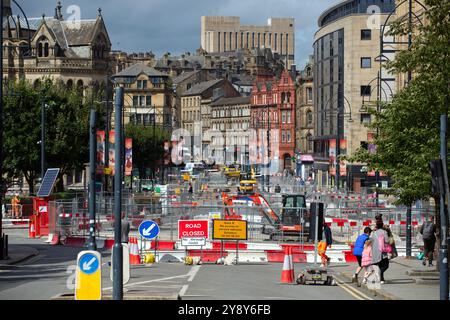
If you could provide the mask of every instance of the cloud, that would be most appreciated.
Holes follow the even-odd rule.
[[[127,0],[62,0],[63,13],[67,18],[69,14],[65,11],[69,5],[78,5],[81,10],[82,19],[92,19],[96,17],[98,7],[102,7],[102,14],[106,23],[113,47],[127,52],[152,51],[159,56],[168,51],[173,54],[177,54],[187,51],[193,52],[200,47],[200,16],[205,15],[226,15],[241,16],[241,24],[266,24],[269,17],[295,17],[296,33],[296,60],[299,69],[303,67],[312,51],[314,33],[317,29],[317,21],[319,14],[340,0],[317,0],[313,1],[303,0]],[[28,17],[39,17],[44,13],[48,16],[53,16],[56,0],[18,0]],[[13,6],[13,11],[18,14],[18,9]]]

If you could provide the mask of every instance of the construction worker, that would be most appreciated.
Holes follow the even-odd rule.
[[[16,193],[14,197],[11,199],[11,203],[12,207],[13,217],[18,219],[20,216],[20,203],[19,194]]]
[[[327,248],[331,248],[332,242],[332,235],[330,227],[326,224],[325,219],[323,222],[323,228],[321,232],[321,236],[320,240],[318,244],[318,253],[321,258],[322,263],[321,267],[326,267],[329,265],[330,259],[326,254],[326,252]]]

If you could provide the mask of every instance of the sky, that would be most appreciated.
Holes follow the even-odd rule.
[[[113,50],[122,50],[128,52],[144,52],[151,51],[159,57],[166,52],[177,55],[188,51],[194,53],[200,46],[200,20],[202,15],[209,16],[241,16],[241,24],[266,25],[268,17],[283,18],[295,18],[295,27],[296,48],[295,57],[298,70],[303,68],[308,60],[308,56],[312,54],[313,37],[318,28],[317,19],[323,11],[342,0],[61,0],[63,16],[67,19],[79,12],[81,19],[95,19],[98,13],[96,9],[101,8],[111,41]],[[46,16],[53,16],[57,0],[16,0],[22,7],[27,17],[41,17],[44,12]],[[18,8],[13,5],[13,13],[18,14]]]

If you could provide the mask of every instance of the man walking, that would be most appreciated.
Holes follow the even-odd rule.
[[[318,254],[321,258],[322,263],[321,267],[326,267],[329,265],[330,259],[326,254],[327,247],[331,249],[332,241],[332,235],[330,227],[326,224],[325,220],[324,218],[323,224],[323,228],[321,233],[321,237],[318,239],[320,240],[318,244]]]
[[[421,227],[420,232],[422,234],[424,245],[424,255],[423,262],[422,262],[424,266],[426,265],[426,261],[428,258],[429,266],[429,267],[433,266],[433,258],[436,240],[436,226],[434,223],[434,216],[430,214],[429,220],[425,222],[424,223]]]

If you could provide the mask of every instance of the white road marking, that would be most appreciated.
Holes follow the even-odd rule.
[[[183,297],[184,295],[185,297],[185,294],[188,288],[188,285],[184,285],[180,291],[179,294],[179,296]]]
[[[184,275],[182,275],[170,277],[157,279],[150,280],[141,282],[127,284],[123,286],[125,287],[129,287],[143,284],[155,282],[159,282],[163,281],[168,280],[179,278],[183,278],[188,276],[188,274]],[[104,291],[113,289],[113,287],[103,288]]]
[[[201,266],[199,265],[195,266],[194,265],[188,274],[189,276],[190,274],[189,280],[188,278],[188,282],[192,282],[194,278],[199,270]]]

